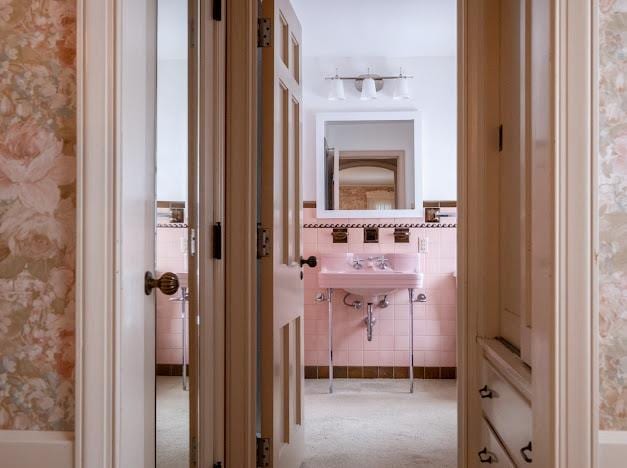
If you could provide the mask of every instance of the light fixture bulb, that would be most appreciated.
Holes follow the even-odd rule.
[[[410,99],[411,95],[409,85],[409,79],[405,76],[401,75],[397,80],[393,98],[397,100],[406,99]]]
[[[329,80],[330,81],[330,85],[328,97],[329,101],[346,100],[343,80],[336,75],[333,79]]]
[[[375,81],[372,77],[368,77],[363,79],[362,86],[362,90],[360,100],[372,100],[377,98],[377,94]]]

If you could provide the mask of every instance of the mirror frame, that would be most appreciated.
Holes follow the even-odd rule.
[[[389,111],[383,112],[379,111],[365,112],[326,112],[316,114],[316,196],[317,218],[420,218],[424,216],[423,210],[422,147],[421,117],[418,110],[412,111]],[[326,210],[325,190],[323,182],[325,177],[324,150],[325,126],[327,122],[374,121],[412,121],[414,132],[414,209],[374,210]]]

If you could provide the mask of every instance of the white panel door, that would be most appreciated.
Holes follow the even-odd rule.
[[[117,250],[117,297],[115,377],[116,392],[114,401],[117,418],[115,425],[115,450],[118,467],[155,468],[155,292],[147,296],[144,291],[144,275],[147,270],[154,273],[155,257],[155,127],[156,75],[156,0],[119,0],[116,93],[117,99],[116,168],[119,184],[117,192],[118,216],[116,228]]]

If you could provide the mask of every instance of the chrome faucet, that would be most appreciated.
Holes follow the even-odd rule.
[[[388,259],[384,256],[380,256],[376,257],[370,257],[368,260],[373,262],[373,265],[378,269],[382,270],[386,270],[390,269],[390,264]]]
[[[362,260],[358,258],[352,260],[352,267],[357,270],[359,270],[363,269],[363,267]]]

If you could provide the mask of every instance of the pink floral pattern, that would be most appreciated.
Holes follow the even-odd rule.
[[[74,426],[74,308],[75,196],[76,88],[75,47],[76,27],[75,0],[0,0],[0,429],[72,431]]]
[[[627,430],[627,95],[625,87],[627,68],[627,0],[600,0],[600,50],[599,115],[600,119],[599,176],[599,218],[600,254],[599,258],[600,308],[600,425],[602,430]]]

